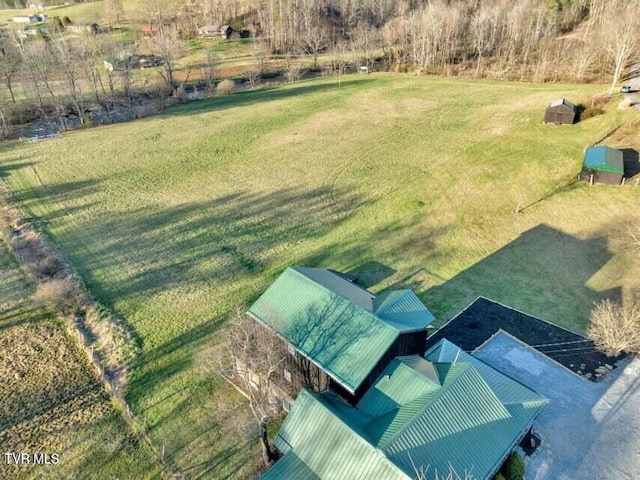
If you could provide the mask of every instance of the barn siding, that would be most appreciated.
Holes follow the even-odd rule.
[[[610,172],[605,172],[583,168],[580,174],[580,180],[589,184],[590,176],[593,172],[594,177],[593,181],[595,183],[613,185],[620,185],[622,181],[622,175],[616,173]]]
[[[565,105],[561,105],[554,107],[547,107],[545,114],[545,123],[564,124],[571,124],[575,123],[576,117],[576,111],[573,109]]]

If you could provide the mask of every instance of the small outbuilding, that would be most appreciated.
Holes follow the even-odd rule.
[[[623,153],[619,150],[605,146],[589,147],[586,152],[581,173],[580,174],[580,180],[590,183],[595,183],[615,185],[620,185],[624,175],[624,170]]]
[[[578,119],[578,113],[577,106],[573,103],[563,98],[555,101],[548,105],[547,110],[546,108],[544,123],[564,124],[574,124]]]

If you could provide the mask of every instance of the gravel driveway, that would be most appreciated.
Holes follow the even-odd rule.
[[[640,360],[628,358],[619,363],[618,368],[604,376],[602,381],[596,383],[585,380],[536,351],[524,345],[506,333],[499,333],[475,352],[477,357],[549,398],[551,402],[542,412],[534,424],[534,430],[542,437],[542,445],[528,462],[526,480],[625,480],[640,479]]]

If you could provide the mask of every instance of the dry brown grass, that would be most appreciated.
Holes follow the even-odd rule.
[[[0,241],[0,390],[0,443],[4,452],[36,452],[59,453],[61,463],[55,466],[5,465],[0,466],[0,479],[43,478],[85,478],[100,471],[100,478],[127,478],[130,474],[138,478],[160,478],[161,472],[147,444],[140,444],[108,397],[86,356],[63,321],[53,316],[48,308],[40,306],[31,300],[33,287],[4,242]],[[70,285],[65,280],[52,280],[45,289],[65,298]]]

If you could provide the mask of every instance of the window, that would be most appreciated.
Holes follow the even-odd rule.
[[[292,381],[292,379],[291,374],[285,367],[284,372],[284,377],[290,384]]]
[[[297,357],[297,353],[295,347],[291,344],[288,343],[287,346],[288,351],[292,356]]]

